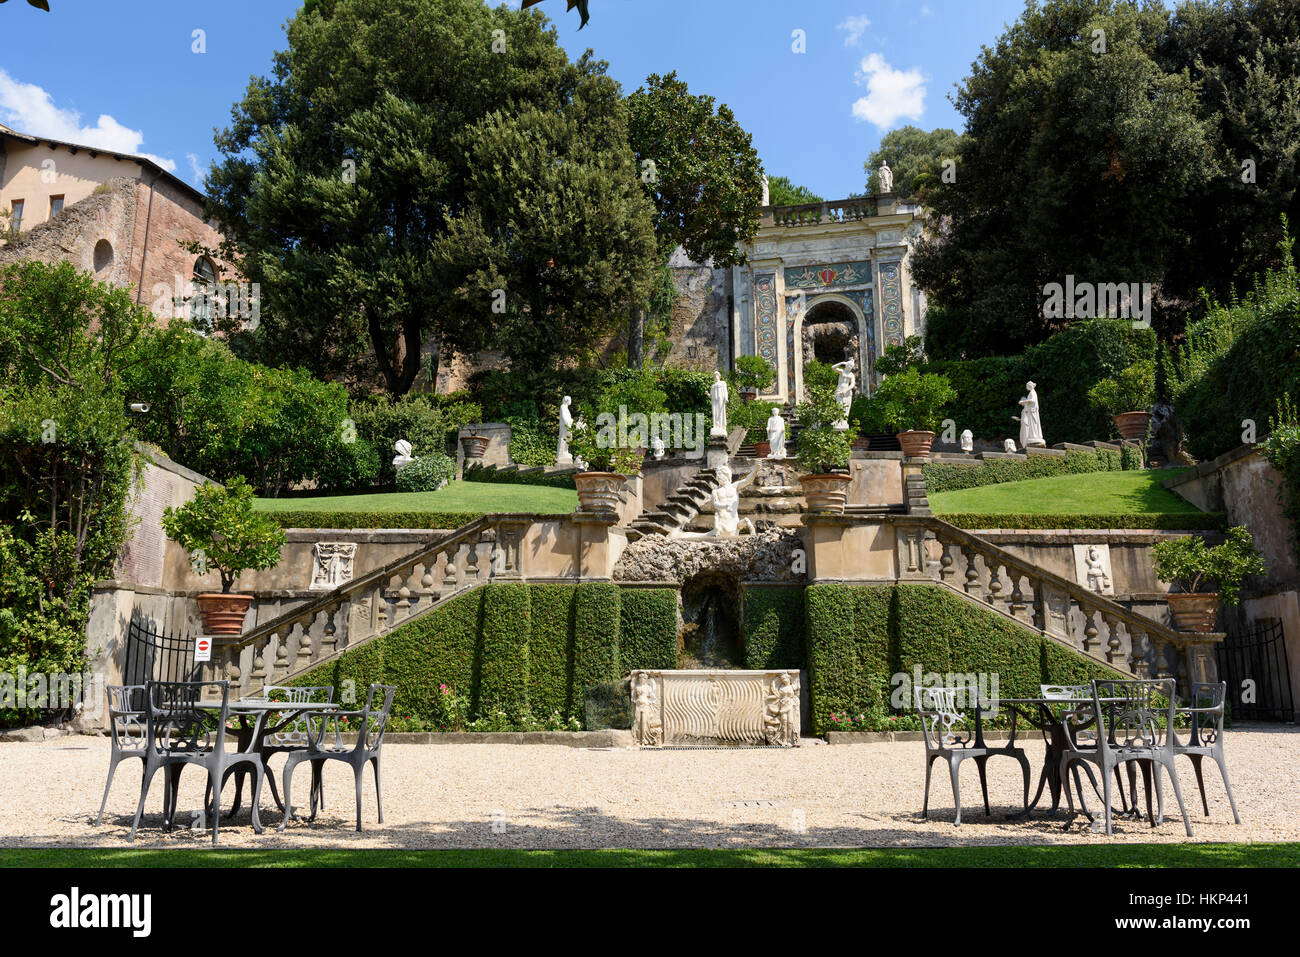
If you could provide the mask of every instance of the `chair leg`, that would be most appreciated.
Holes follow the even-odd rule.
[[[1177,802],[1181,813],[1185,828],[1186,834],[1189,838],[1193,836],[1192,830],[1181,792],[1180,784],[1175,765],[1171,760],[1168,765],[1169,774]]]
[[[991,812],[988,797],[986,767],[988,758],[986,756],[977,758],[975,760],[980,781],[982,794],[986,813],[986,817],[991,817]]]
[[[101,804],[98,815],[95,822],[97,826],[102,822],[104,811],[116,768],[122,759],[120,755],[114,754],[110,760],[110,766]]]
[[[178,805],[179,779],[185,766],[183,763],[178,763],[164,769],[164,782],[165,786],[164,801],[164,831],[169,832],[175,827],[175,817]],[[207,806],[207,800],[205,796],[204,808]]]
[[[251,822],[256,834],[263,834],[264,828],[260,820],[260,801],[262,788],[267,775],[260,759],[255,762],[250,762],[254,781],[251,809]]]
[[[1240,825],[1241,820],[1237,810],[1234,797],[1231,788],[1226,767],[1226,760],[1221,751],[1213,756],[1219,768],[1229,800],[1231,809],[1234,817],[1234,823]]]
[[[287,756],[283,774],[283,818],[277,830],[284,831],[292,814],[291,793],[291,782],[294,769],[297,763],[298,753],[291,753]]]
[[[961,759],[958,755],[953,755],[949,760],[951,784],[954,796],[955,812],[954,826],[960,825],[961,821],[961,811],[959,781],[959,771]]]
[[[270,787],[274,802],[279,810],[284,811],[284,804],[278,792],[274,778],[274,774],[270,772],[268,766],[268,772],[266,776],[266,780]]]
[[[1203,806],[1203,810],[1204,816],[1209,817],[1208,803],[1202,770],[1202,765],[1203,755],[1199,754],[1187,754],[1192,763]]]
[[[141,818],[152,778],[160,766],[146,761],[145,768],[143,773],[140,796],[128,840],[133,842]]]
[[[378,823],[383,824],[382,802],[380,780],[380,758],[377,756],[371,760],[375,782],[378,817]]]
[[[1030,765],[1026,755],[1022,752],[1013,752],[1014,755],[1022,766],[1024,782],[1024,807],[1027,812],[1029,805],[1029,791],[1032,777],[1032,773]]]
[[[1147,816],[1151,827],[1155,827],[1155,819],[1153,811],[1152,791],[1153,787],[1153,773],[1152,766],[1153,762],[1143,761],[1142,766],[1143,784],[1146,797]],[[1136,773],[1130,772],[1131,781],[1135,779]],[[1133,794],[1133,803],[1136,810],[1136,794]]]
[[[1131,813],[1136,816],[1138,812],[1137,793],[1137,770],[1131,762],[1126,762],[1129,787],[1128,796],[1126,800],[1122,781],[1120,777],[1120,768],[1116,764],[1115,771],[1116,784],[1120,794],[1122,810],[1126,813]]]
[[[311,770],[312,778],[309,821],[314,821],[317,816],[318,810],[323,810],[323,802],[317,801],[323,791],[323,772],[324,760],[318,759],[311,761]]]
[[[927,755],[922,818],[928,821],[928,802],[931,780],[933,763],[937,755]]]
[[[223,769],[218,765],[213,765],[209,770],[209,779],[212,790],[212,800],[209,807],[212,818],[212,843],[215,847],[218,842],[218,836],[220,821],[220,809],[222,774]]]
[[[1161,768],[1162,766],[1160,762],[1153,762],[1153,775],[1155,795],[1157,804],[1156,827],[1160,826],[1163,822],[1164,816],[1163,784],[1161,777]]]
[[[1103,805],[1102,809],[1105,828],[1105,833],[1109,836],[1113,834],[1113,829],[1111,809],[1112,790],[1111,775],[1107,774],[1103,766],[1101,777],[1103,788],[1103,793],[1102,797]]]
[[[363,766],[354,766],[356,810],[357,819],[356,826],[357,833],[362,831],[362,784]]]

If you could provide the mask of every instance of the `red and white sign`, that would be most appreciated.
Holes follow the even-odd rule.
[[[212,638],[205,636],[201,636],[196,639],[194,657],[195,663],[204,662],[210,662],[211,658],[212,644]]]

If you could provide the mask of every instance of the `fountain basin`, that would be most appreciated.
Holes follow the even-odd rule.
[[[639,747],[701,746],[725,747],[754,746],[794,747],[798,744],[800,724],[800,697],[799,672],[795,670],[638,670],[631,673],[631,690],[634,707],[633,736]]]

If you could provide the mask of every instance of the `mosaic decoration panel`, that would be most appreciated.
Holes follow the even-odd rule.
[[[904,322],[901,281],[901,263],[896,261],[880,264],[880,282],[882,297],[882,321],[884,344],[886,348],[891,345],[902,345],[904,341]]]
[[[807,289],[871,283],[871,267],[868,261],[799,267],[785,268],[785,286],[789,289]]]
[[[757,327],[756,336],[756,354],[765,359],[774,371],[778,371],[777,322],[777,307],[774,272],[754,275],[754,291]]]

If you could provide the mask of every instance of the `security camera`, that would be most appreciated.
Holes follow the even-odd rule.
[[[146,402],[134,402],[129,404],[129,411],[134,414],[146,414],[150,411],[151,407],[150,403]]]

